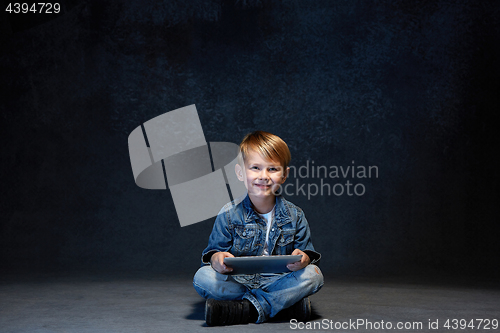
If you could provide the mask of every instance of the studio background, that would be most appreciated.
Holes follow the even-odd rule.
[[[49,270],[138,271],[194,274],[215,219],[180,228],[170,191],[143,190],[134,184],[127,143],[129,133],[142,123],[161,114],[191,104],[196,104],[207,142],[225,141],[239,143],[245,134],[254,130],[270,131],[285,139],[292,152],[292,165],[298,167],[314,160],[315,165],[336,166],[362,165],[378,167],[378,178],[358,180],[367,188],[363,196],[295,196],[287,198],[305,210],[316,249],[324,255],[320,266],[326,274],[366,276],[384,274],[446,275],[499,278],[498,205],[498,109],[500,41],[498,1],[190,1],[73,1],[63,2],[61,15],[13,15],[3,11],[0,55],[2,163],[0,169],[2,187],[0,237],[0,269],[5,272],[36,272]]]

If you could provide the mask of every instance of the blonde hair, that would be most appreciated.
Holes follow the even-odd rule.
[[[250,151],[252,150],[260,154],[263,158],[275,161],[279,161],[282,166],[286,169],[290,163],[291,155],[287,144],[279,137],[270,133],[262,131],[254,131],[245,136],[240,145],[240,154],[243,161]]]

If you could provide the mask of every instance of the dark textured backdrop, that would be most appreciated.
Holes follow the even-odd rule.
[[[290,145],[295,166],[314,161],[316,165],[377,165],[380,177],[363,180],[367,192],[362,196],[325,196],[308,199],[302,195],[288,198],[303,208],[311,225],[315,247],[323,254],[322,269],[336,274],[413,273],[443,273],[499,276],[498,189],[498,125],[500,57],[499,10],[498,1],[349,1],[152,1],[77,1],[63,3],[63,15],[12,15],[3,11],[0,59],[2,160],[0,177],[2,186],[0,235],[0,267],[12,269],[123,269],[161,271],[195,271],[214,219],[180,228],[169,191],[145,191],[134,184],[128,153],[127,136],[139,124],[165,112],[191,104],[197,106],[207,141],[239,142],[245,133],[259,128],[278,134]]]

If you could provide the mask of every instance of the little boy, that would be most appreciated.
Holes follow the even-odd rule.
[[[205,307],[205,320],[209,326],[237,324],[252,322],[261,323],[287,308],[296,319],[306,321],[310,318],[311,308],[308,296],[317,292],[323,286],[323,277],[319,268],[315,265],[320,259],[320,254],[314,250],[310,237],[309,225],[302,210],[275,193],[285,181],[289,172],[290,152],[285,142],[277,136],[263,131],[257,131],[247,135],[242,141],[235,172],[239,180],[244,182],[248,194],[242,201],[234,201],[224,206],[217,217],[207,247],[202,254],[203,265],[195,274],[193,284],[198,293],[207,300]],[[290,272],[275,274],[228,275],[233,269],[224,264],[224,257],[274,255],[291,255],[302,255],[301,260],[287,266]]]

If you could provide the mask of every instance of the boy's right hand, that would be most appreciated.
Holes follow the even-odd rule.
[[[212,268],[218,272],[222,274],[225,274],[230,272],[234,270],[230,267],[225,265],[224,262],[224,258],[229,257],[233,257],[235,256],[228,252],[215,252],[217,253],[213,254],[210,260]]]

